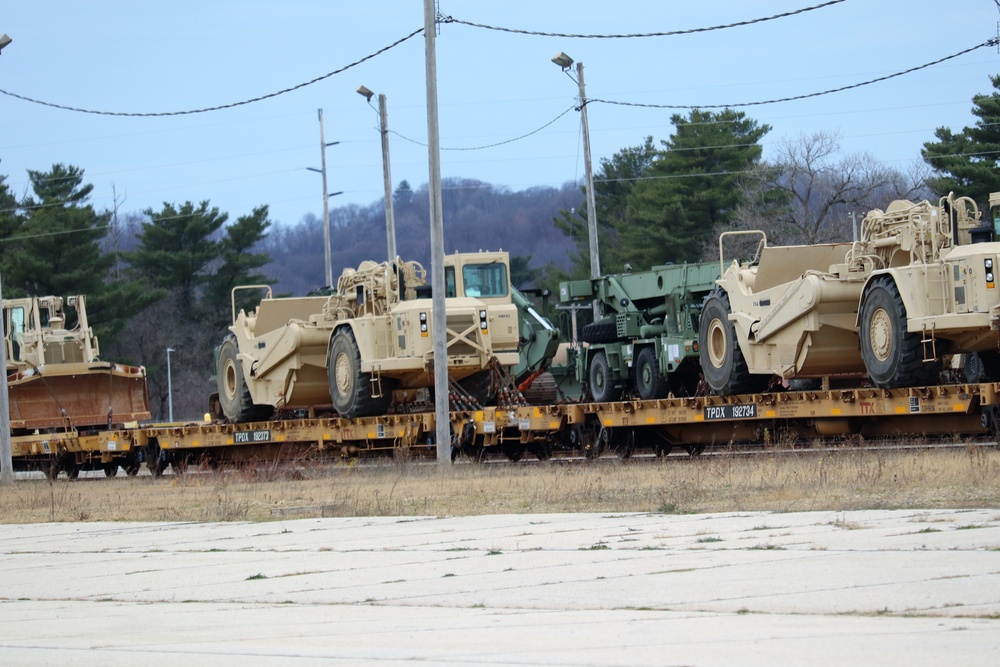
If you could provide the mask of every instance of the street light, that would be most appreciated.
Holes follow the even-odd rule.
[[[385,206],[388,262],[394,262],[397,254],[396,245],[394,219],[394,212],[392,196],[392,185],[389,152],[386,97],[384,94],[378,94],[379,106],[379,129],[381,137]],[[357,90],[358,94],[363,95],[370,104],[374,92],[362,85]]]
[[[577,62],[576,66],[577,76],[575,80],[579,87],[579,96],[584,149],[586,193],[589,239],[591,277],[595,279],[601,277],[595,200],[587,109],[587,103],[582,62]],[[562,51],[550,59],[573,79],[568,69],[574,64],[574,60]],[[595,322],[600,318],[599,303],[595,300],[593,304]]]
[[[173,348],[168,347],[166,350],[167,358],[168,389],[168,422],[173,422],[173,412],[172,389],[171,356],[170,358],[171,353],[175,351]]]
[[[0,34],[0,51],[12,42],[12,39],[6,34]]]

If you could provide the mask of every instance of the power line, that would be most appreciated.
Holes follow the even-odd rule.
[[[486,145],[471,147],[456,147],[454,148],[442,147],[441,150],[454,151],[470,151],[487,149],[515,142],[526,138],[538,133],[554,123],[569,112],[577,109],[577,106],[571,106],[543,125],[525,134],[506,140]],[[417,145],[426,147],[428,145],[405,136],[395,131],[390,130],[391,133],[406,141]]]
[[[662,32],[622,34],[578,34],[535,31],[494,26],[465,21],[448,16],[439,17],[439,23],[455,23],[467,26],[503,32],[534,36],[591,39],[620,39],[673,36],[707,32],[756,24],[792,16],[838,4],[846,0],[832,0],[821,4],[761,18],[708,27]]]
[[[595,98],[588,98],[585,102],[590,103],[598,102],[612,105],[648,108],[677,109],[687,109],[733,108],[764,105],[812,98],[858,88],[898,77],[937,65],[987,46],[995,46],[1000,44],[1000,38],[991,38],[985,42],[956,53],[931,62],[888,75],[862,82],[823,91],[795,96],[761,101],[721,104],[687,105],[675,105],[625,102]]]
[[[423,27],[400,39],[362,58],[342,67],[310,80],[281,90],[238,102],[215,106],[189,110],[166,112],[145,112],[147,113],[105,111],[81,108],[44,101],[0,89],[2,94],[32,103],[64,110],[97,115],[127,117],[161,117],[187,115],[210,112],[242,106],[272,98],[306,87],[341,73],[374,58],[423,32]]]

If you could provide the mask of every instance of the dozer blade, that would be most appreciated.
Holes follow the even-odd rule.
[[[90,364],[60,364],[33,368],[8,376],[11,429],[33,429],[97,427],[115,427],[131,421],[146,420],[150,418],[144,368],[104,362],[97,362]]]

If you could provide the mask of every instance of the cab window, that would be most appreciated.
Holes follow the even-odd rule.
[[[493,262],[486,264],[470,264],[462,267],[465,296],[470,297],[503,297],[508,295],[508,282],[506,266],[499,262]]]
[[[454,267],[445,267],[446,298],[451,298],[456,296],[456,284]]]

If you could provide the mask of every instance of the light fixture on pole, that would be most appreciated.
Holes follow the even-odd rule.
[[[12,39],[6,34],[0,34],[0,51],[11,43]]]
[[[326,143],[324,136],[323,111],[321,107],[318,112],[320,131],[321,161],[321,169],[307,167],[308,170],[321,173],[322,177],[324,217],[324,244],[325,276],[326,286],[333,286],[333,281],[329,211],[329,197],[342,193],[327,194],[326,147],[336,145],[339,141]]]
[[[576,65],[577,76],[575,80],[579,88],[579,110],[581,114],[581,119],[584,149],[586,198],[589,236],[589,244],[591,277],[595,279],[601,277],[600,266],[595,197],[593,182],[593,178],[586,96],[583,69],[583,64],[579,61]],[[550,60],[560,67],[572,79],[569,69],[575,61],[562,51]],[[600,318],[599,303],[595,300],[593,304],[595,321]]]
[[[384,186],[387,244],[387,256],[389,262],[393,262],[397,256],[394,219],[394,212],[392,194],[392,184],[389,153],[386,98],[385,94],[378,94],[379,106],[379,130],[381,135],[382,157]],[[370,104],[374,92],[362,85],[357,90],[358,94],[363,95]]]
[[[172,388],[171,353],[175,351],[173,348],[168,347],[166,350],[167,359],[168,393],[168,422],[173,422],[173,411]]]

